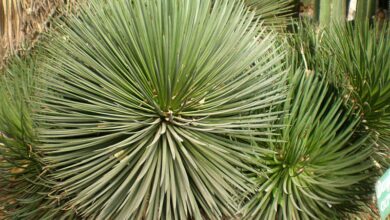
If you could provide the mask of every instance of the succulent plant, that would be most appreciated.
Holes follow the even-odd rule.
[[[64,211],[59,201],[48,195],[51,191],[50,184],[50,180],[46,179],[47,171],[43,162],[41,153],[37,148],[37,137],[34,119],[34,111],[39,110],[38,103],[39,97],[37,87],[39,80],[37,68],[37,55],[29,55],[26,57],[15,57],[1,77],[0,90],[0,197],[0,206],[3,207],[3,215],[10,219],[52,219],[61,215],[61,217],[74,217],[73,211]]]
[[[325,81],[313,73],[307,74],[302,71],[295,74],[291,79],[291,91],[288,102],[285,107],[287,113],[282,123],[290,126],[282,130],[279,142],[271,142],[268,147],[277,153],[258,159],[258,170],[262,175],[251,174],[251,178],[257,183],[256,190],[246,202],[243,207],[244,219],[342,219],[351,213],[358,212],[362,203],[370,198],[372,187],[366,187],[373,184],[371,171],[373,166],[371,158],[372,150],[366,136],[358,137],[355,133],[360,119],[343,105],[343,100],[338,97]]]
[[[208,218],[219,219],[223,216],[234,216],[238,208],[237,199],[241,193],[251,190],[251,183],[240,170],[250,169],[251,154],[261,155],[271,150],[255,148],[253,141],[271,141],[275,128],[272,124],[281,114],[273,108],[284,102],[286,87],[282,60],[284,53],[274,44],[275,35],[253,24],[254,15],[246,10],[243,4],[232,1],[184,0],[177,1],[169,0],[131,1],[119,0],[102,5],[101,1],[91,1],[81,11],[79,16],[59,24],[58,32],[44,50],[47,56],[41,63],[44,89],[40,102],[41,108],[36,114],[38,127],[39,149],[43,154],[43,161],[50,172],[49,179],[53,182],[51,194],[66,202],[65,207],[76,210],[80,216],[86,218],[109,219],[161,218],[166,219]]]
[[[388,23],[371,25],[367,21],[353,25],[350,23],[345,25],[337,24],[330,30],[324,39],[324,45],[326,52],[326,56],[333,57],[332,62],[336,71],[328,75],[329,80],[340,90],[341,94],[349,105],[355,109],[356,114],[360,114],[360,133],[370,133],[371,139],[375,146],[375,150],[374,159],[379,163],[382,170],[387,170],[390,166],[390,60],[390,29]]]
[[[390,57],[389,24],[371,25],[367,22],[345,23],[342,14],[331,18],[325,14],[345,11],[345,1],[336,2],[341,7],[330,13],[332,1],[321,1],[324,10],[319,25],[312,21],[289,22],[291,1],[277,0],[119,0],[110,1],[90,0],[80,5],[76,13],[52,21],[52,29],[27,57],[17,58],[0,75],[0,209],[5,211],[6,217],[17,219],[242,219],[339,219],[350,218],[369,206],[376,177],[389,166],[390,126]]]

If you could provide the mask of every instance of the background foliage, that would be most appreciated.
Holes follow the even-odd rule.
[[[50,29],[50,22],[53,18],[61,15],[64,16],[74,9],[79,1],[73,0],[41,0],[37,1],[31,0],[0,0],[0,69],[4,68],[9,56],[24,53],[36,44],[42,33]]]

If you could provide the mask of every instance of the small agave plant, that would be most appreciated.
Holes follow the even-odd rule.
[[[275,153],[258,159],[258,169],[263,175],[250,175],[257,185],[255,193],[246,202],[243,207],[244,219],[344,219],[348,214],[358,211],[362,201],[366,201],[371,193],[372,188],[366,186],[372,185],[371,176],[372,161],[370,159],[373,150],[367,142],[367,136],[359,137],[353,134],[357,129],[359,118],[344,107],[343,102],[330,88],[325,81],[312,74],[305,74],[300,72],[293,75],[291,79],[292,88],[290,92],[289,101],[284,107],[287,113],[281,123],[290,125],[281,131],[279,142],[272,142],[268,144],[268,149],[272,149]]]
[[[0,87],[0,190],[0,206],[4,209],[2,214],[11,219],[57,219],[60,217],[70,219],[74,219],[76,214],[72,211],[64,211],[60,201],[55,197],[50,194],[52,189],[50,180],[46,178],[49,173],[42,160],[43,155],[38,149],[38,140],[35,119],[35,113],[39,108],[40,93],[38,89],[40,81],[38,75],[38,56],[35,52],[27,57],[13,59],[4,75],[1,76]]]
[[[359,133],[368,133],[375,146],[375,152],[373,157],[383,171],[390,167],[390,27],[388,23],[381,24],[377,24],[372,27],[368,22],[363,23],[358,23],[354,26],[350,25],[336,25],[324,40],[324,45],[328,56],[334,57],[333,63],[336,69],[329,77],[333,84],[338,87],[348,105],[355,109],[361,119]]]
[[[0,101],[1,99],[0,111],[0,201],[5,210],[12,210],[20,207],[19,213],[23,213],[27,208],[30,211],[38,208],[38,202],[34,206],[17,199],[39,200],[43,197],[36,193],[43,190],[42,186],[33,183],[38,181],[41,170],[41,165],[32,148],[34,144],[35,136],[33,126],[31,107],[34,97],[32,88],[35,82],[33,71],[35,67],[34,62],[25,63],[21,60],[14,60],[9,67],[7,72],[1,76],[0,91]],[[16,214],[12,217],[27,218],[22,214]]]
[[[319,30],[310,23],[297,24],[298,32],[288,39],[292,49],[286,61],[291,69],[290,78],[290,95],[284,109],[287,113],[280,123],[288,126],[281,130],[280,141],[268,144],[267,149],[273,149],[276,153],[266,158],[262,157],[258,159],[258,170],[263,172],[263,175],[252,174],[251,177],[257,184],[256,192],[252,194],[250,199],[244,199],[242,212],[249,219],[344,219],[355,218],[362,211],[376,215],[372,209],[371,197],[377,175],[389,167],[388,118],[388,88],[389,70],[388,25],[370,27],[368,23],[355,25],[348,23],[338,24]]]

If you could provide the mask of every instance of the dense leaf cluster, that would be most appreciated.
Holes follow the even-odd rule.
[[[362,25],[344,24],[320,30],[308,23],[295,25],[287,21],[289,4],[278,1],[196,0],[126,0],[106,1],[90,0],[75,15],[56,22],[54,30],[31,56],[13,62],[2,77],[0,83],[0,202],[9,217],[20,219],[318,219],[339,219],[360,212],[371,197],[375,179],[382,170],[388,168],[389,157],[390,121],[390,58],[388,26],[370,27],[369,23]],[[292,33],[283,33],[287,24],[292,25]]]

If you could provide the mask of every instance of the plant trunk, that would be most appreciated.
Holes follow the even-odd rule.
[[[331,22],[344,20],[346,19],[347,5],[347,0],[317,0],[316,3],[316,11],[315,13],[320,25],[321,26],[325,26],[330,25]]]
[[[318,8],[319,22],[320,26],[325,26],[329,25],[330,21],[331,13],[331,7],[333,0],[325,0],[327,1],[322,0],[318,0],[317,3]]]
[[[370,20],[373,15],[375,14],[376,6],[376,0],[358,0],[357,3],[356,16],[355,21],[356,19],[356,22],[364,23],[366,20]]]
[[[334,21],[343,21],[346,19],[347,5],[347,1],[345,0],[334,0],[332,1],[331,10],[331,20]]]

